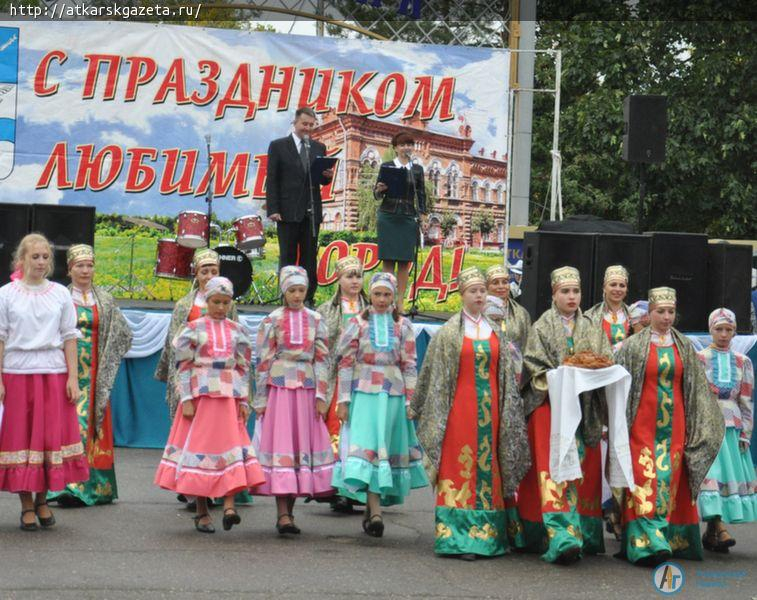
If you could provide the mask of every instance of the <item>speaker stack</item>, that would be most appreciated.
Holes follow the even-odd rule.
[[[588,307],[603,301],[603,292],[604,274],[607,267],[613,265],[623,265],[629,273],[627,304],[647,298],[650,283],[651,241],[649,236],[628,234],[597,234],[595,239],[594,260],[594,280],[592,300]]]
[[[0,203],[0,286],[8,282],[12,268],[13,253],[19,242],[30,231],[31,217],[31,206],[26,204],[6,203]]]
[[[706,291],[708,280],[707,270],[708,250],[707,236],[703,234],[665,232],[650,232],[652,248],[652,256],[650,272],[650,287],[664,286],[674,288],[677,293],[677,307],[678,321],[676,327],[683,331],[707,331]]]
[[[53,246],[54,260],[54,271],[50,279],[64,285],[70,283],[67,274],[66,252],[71,245],[82,243],[94,245],[95,229],[95,208],[86,206],[66,206],[58,205],[1,203],[0,208],[0,286],[8,281],[11,270],[12,255],[19,242],[29,232],[39,232],[49,239]]]
[[[522,294],[519,300],[533,319],[537,319],[552,303],[552,294],[550,276],[552,270],[564,266],[571,266],[577,268],[581,274],[582,308],[586,306],[586,300],[591,298],[594,253],[594,234],[547,232],[525,232],[523,247],[523,273]]]
[[[707,266],[708,278],[705,310],[707,314],[716,308],[727,307],[736,314],[738,333],[751,334],[750,312],[751,288],[752,246],[724,243],[713,243],[707,245],[708,257]]]

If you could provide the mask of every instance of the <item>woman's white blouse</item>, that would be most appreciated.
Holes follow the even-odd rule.
[[[4,342],[3,372],[21,374],[44,373],[67,373],[67,368],[63,350],[64,340],[78,338],[76,310],[71,295],[67,288],[59,284],[45,280],[40,285],[30,286],[20,281],[15,281],[0,287],[0,341]]]

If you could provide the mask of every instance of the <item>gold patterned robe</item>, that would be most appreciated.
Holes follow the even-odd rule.
[[[460,312],[450,318],[434,335],[428,346],[418,380],[411,408],[418,418],[418,437],[425,452],[424,461],[432,485],[436,485],[437,476],[448,417],[454,400],[464,335],[464,323]],[[498,454],[502,480],[503,494],[506,498],[514,494],[521,479],[530,466],[530,457],[527,440],[523,402],[516,383],[516,377],[507,343],[502,341],[501,346],[498,375],[500,412]],[[490,325],[501,341],[501,335],[495,323],[487,318]]]

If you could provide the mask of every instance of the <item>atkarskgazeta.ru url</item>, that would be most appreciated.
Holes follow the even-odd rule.
[[[11,3],[8,8],[9,16],[19,18],[42,19],[108,18],[133,19],[155,18],[189,20],[199,18],[202,4],[177,6],[148,5],[136,6],[125,5],[115,2],[105,5],[68,4],[63,1],[52,6],[16,3]]]

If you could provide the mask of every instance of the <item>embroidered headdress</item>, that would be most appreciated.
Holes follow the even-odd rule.
[[[215,265],[220,267],[220,258],[217,252],[208,248],[203,248],[195,251],[193,259],[193,264],[195,271],[199,270],[202,266],[209,265]]]
[[[507,269],[502,265],[493,265],[486,269],[485,275],[487,284],[491,283],[494,279],[501,278],[510,278]]]
[[[357,257],[349,255],[340,259],[336,263],[336,274],[340,277],[344,274],[353,271],[357,271],[362,276],[364,267],[361,261]]]
[[[565,266],[556,269],[551,272],[550,278],[553,292],[562,287],[569,286],[576,286],[580,287],[580,273],[575,267]]]
[[[676,293],[675,289],[668,287],[658,287],[658,288],[649,289],[648,296],[649,305],[662,306],[669,306],[676,307]]]
[[[486,284],[486,278],[482,272],[478,267],[470,267],[461,271],[458,275],[457,279],[459,292],[462,294],[465,290],[472,285],[479,284]]]
[[[83,260],[90,260],[94,262],[95,258],[95,255],[93,247],[87,244],[77,244],[71,246],[67,251],[66,255],[67,257],[67,262],[69,266]]]
[[[625,267],[621,265],[613,265],[606,268],[604,276],[604,283],[607,283],[611,281],[623,281],[627,283],[629,279],[629,274]]]

